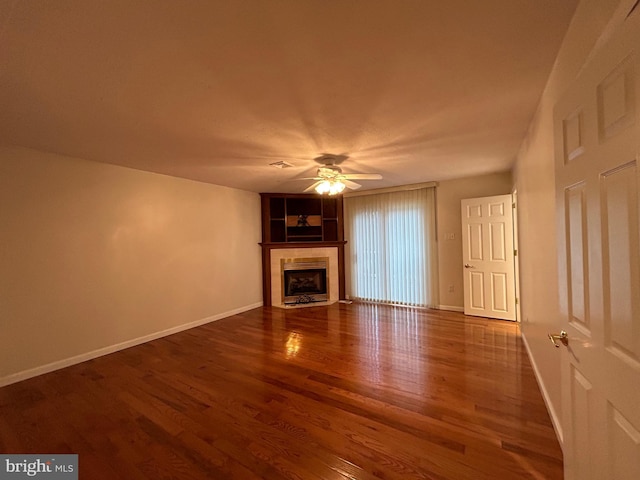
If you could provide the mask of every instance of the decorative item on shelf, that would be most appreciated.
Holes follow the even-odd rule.
[[[308,221],[308,215],[302,215],[302,214],[297,216],[297,222],[296,226],[299,227],[305,227],[310,226],[309,222]]]

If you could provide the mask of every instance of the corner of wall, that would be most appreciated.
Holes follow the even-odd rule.
[[[439,292],[441,308],[446,310],[463,311],[464,307],[464,294],[462,264],[462,228],[461,199],[507,194],[511,192],[512,184],[511,171],[467,177],[439,182],[437,189],[437,220],[439,284]]]

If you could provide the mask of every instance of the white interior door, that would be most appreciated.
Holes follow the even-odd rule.
[[[472,199],[461,200],[462,216],[464,289],[464,314],[510,320],[516,319],[515,299],[513,232],[512,199],[510,194]]]
[[[640,480],[640,290],[638,161],[640,132],[640,65],[637,48],[640,44],[640,15],[635,14],[613,31],[608,42],[592,57],[574,84],[555,106],[556,193],[558,206],[560,291],[562,317],[557,328],[567,331],[567,344],[555,350],[550,343],[549,354],[561,354],[562,378],[562,414],[566,480]]]

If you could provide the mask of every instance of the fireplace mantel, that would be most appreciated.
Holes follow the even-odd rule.
[[[299,248],[303,248],[326,247],[324,246],[333,247],[338,247],[343,246],[348,242],[344,241],[329,241],[325,242],[289,242],[285,243],[281,242],[277,242],[270,243],[264,242],[260,242],[259,245],[263,247],[263,249],[267,248],[272,249]]]

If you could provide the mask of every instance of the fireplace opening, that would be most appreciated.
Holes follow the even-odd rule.
[[[283,262],[283,304],[294,304],[320,302],[324,302],[328,300],[327,277],[327,263],[324,259],[315,261],[300,261],[296,260]]]

